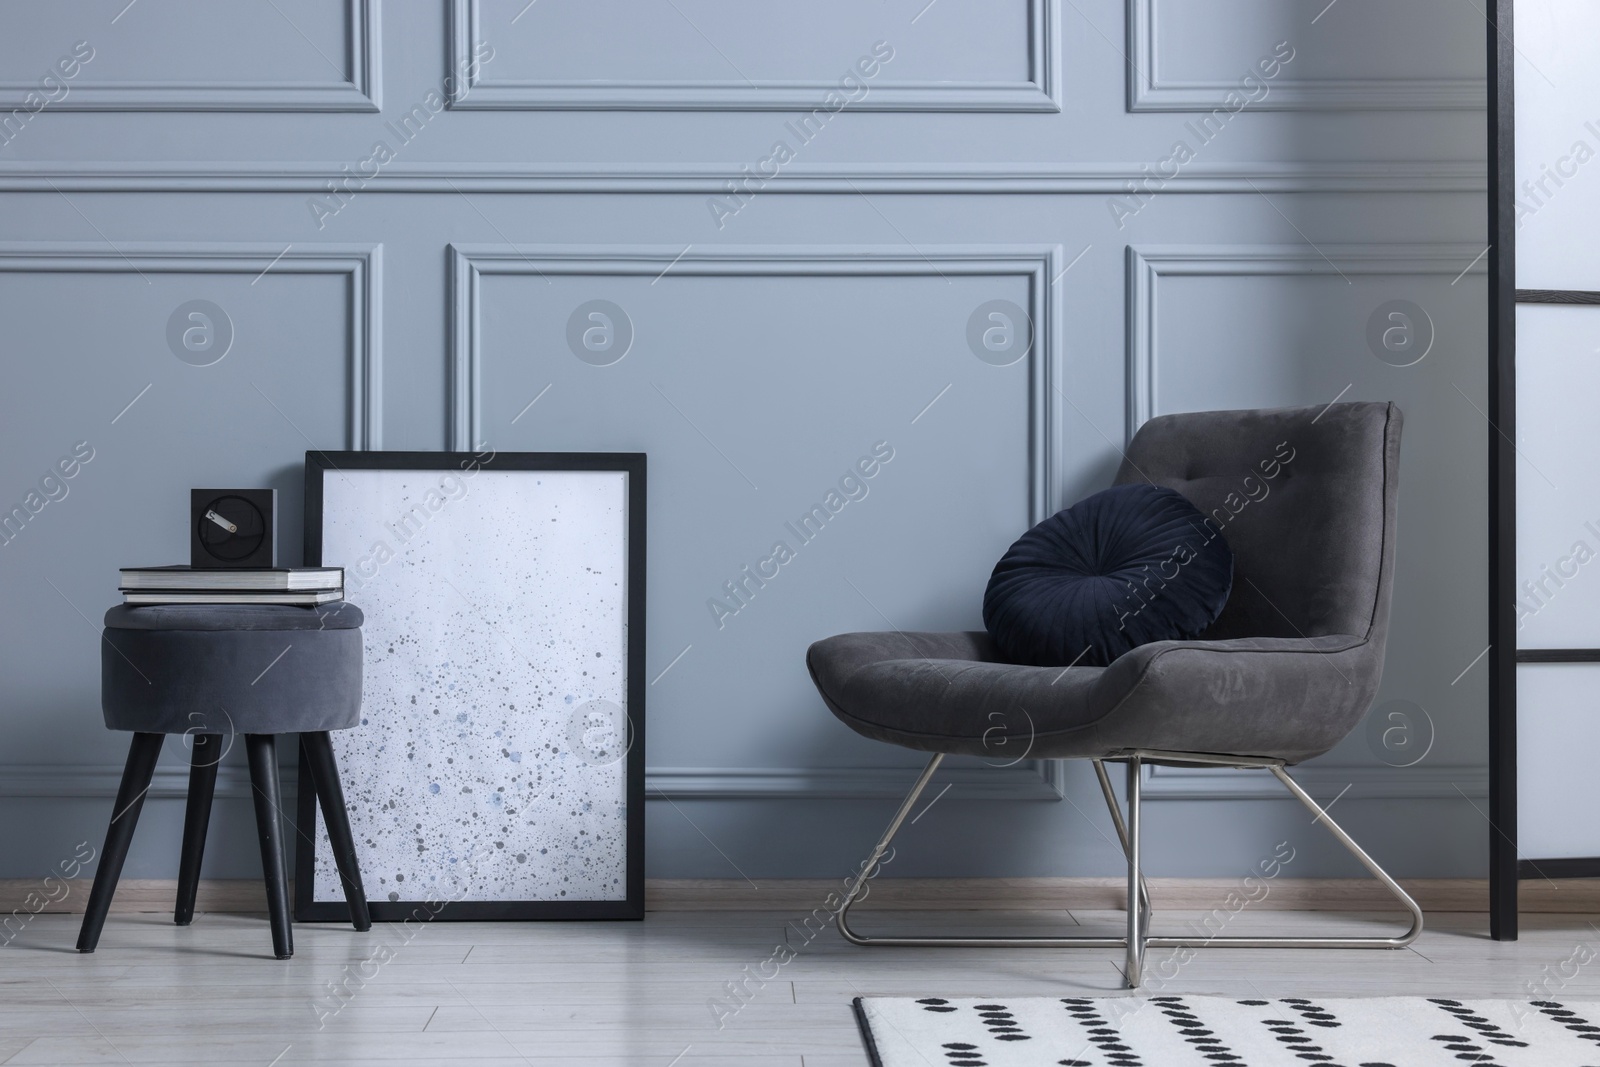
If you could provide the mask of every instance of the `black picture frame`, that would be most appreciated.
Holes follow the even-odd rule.
[[[617,472],[627,474],[627,588],[626,691],[629,744],[624,760],[627,821],[624,835],[626,895],[620,900],[453,901],[435,911],[424,901],[373,899],[369,905],[374,922],[402,922],[408,920],[507,921],[532,920],[640,920],[644,914],[645,747],[646,699],[645,663],[647,456],[642,453],[347,451],[307,451],[305,473],[304,563],[308,566],[323,565],[324,478],[342,471],[383,470],[460,471],[465,463],[477,463],[482,470]],[[296,835],[295,921],[340,922],[349,920],[344,900],[315,901],[315,842],[308,831]],[[303,753],[300,758],[297,823],[304,829],[315,825],[315,794]],[[351,768],[340,768],[347,781]]]

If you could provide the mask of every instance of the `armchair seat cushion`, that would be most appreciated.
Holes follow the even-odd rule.
[[[1375,650],[1358,636],[1340,635],[1306,639],[1255,638],[1220,641],[1166,641],[1139,646],[1107,667],[1037,667],[1003,662],[987,633],[879,633],[846,633],[812,644],[807,657],[812,679],[828,707],[845,724],[868,738],[924,751],[970,755],[1005,763],[1022,758],[1109,758],[1142,749],[1281,759],[1291,764],[1322,754],[1340,741],[1372,701]]]

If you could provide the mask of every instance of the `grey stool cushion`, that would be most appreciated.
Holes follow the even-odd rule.
[[[1293,763],[1324,753],[1346,736],[1369,710],[1381,677],[1393,571],[1401,413],[1392,403],[1349,403],[1317,408],[1184,414],[1153,418],[1135,435],[1116,481],[1144,480],[1177,489],[1217,523],[1235,552],[1235,582],[1224,612],[1197,641],[1162,641],[1133,648],[1105,668],[1024,666],[1002,662],[992,641],[983,633],[855,633],[813,643],[807,664],[823,700],[839,719],[864,736],[915,749],[1000,759],[1110,757],[1142,749],[1278,758]]]
[[[278,734],[346,729],[359,722],[362,680],[362,614],[356,606],[342,602],[315,609],[274,605],[203,605],[115,606],[105,613],[102,649],[102,709],[109,729],[156,733]]]

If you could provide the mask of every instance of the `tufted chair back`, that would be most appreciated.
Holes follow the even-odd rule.
[[[1368,639],[1382,649],[1386,635],[1393,575],[1401,412],[1393,403],[1363,402],[1309,408],[1207,412],[1158,416],[1137,431],[1115,479],[1118,484],[1145,480],[1180,491],[1208,516],[1207,532],[1220,532],[1235,553],[1234,586],[1223,612],[1200,639],[1219,640],[1252,637],[1314,637],[1341,633]]]

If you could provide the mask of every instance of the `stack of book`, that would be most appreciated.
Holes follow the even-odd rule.
[[[343,569],[338,567],[259,568],[239,569],[199,569],[184,565],[120,569],[120,589],[127,605],[182,604],[273,604],[311,607],[343,599]]]

